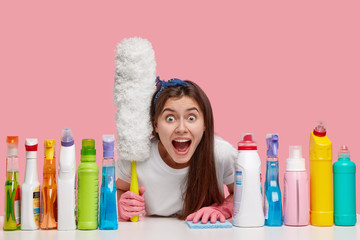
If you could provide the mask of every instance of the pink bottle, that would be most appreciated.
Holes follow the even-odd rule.
[[[302,156],[302,146],[289,146],[289,157],[287,160],[286,171],[284,177],[284,199],[283,203],[284,215],[284,224],[290,226],[304,226],[309,225],[310,217],[310,210],[309,187],[308,178],[305,166],[305,160]]]

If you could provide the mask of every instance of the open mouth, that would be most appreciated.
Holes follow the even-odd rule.
[[[178,140],[174,140],[173,139],[172,144],[177,153],[182,154],[186,154],[188,151],[191,144],[191,140],[180,139]]]

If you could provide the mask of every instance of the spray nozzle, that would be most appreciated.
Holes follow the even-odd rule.
[[[277,157],[278,155],[279,139],[278,134],[267,134],[266,138],[267,146],[267,156],[272,157]]]
[[[114,156],[114,143],[115,139],[114,135],[103,135],[103,157],[106,158],[113,158]]]
[[[326,123],[323,121],[318,121],[316,124],[316,125],[313,132],[315,136],[322,137],[326,136]]]
[[[243,133],[241,137],[241,141],[238,144],[238,149],[241,150],[257,150],[257,145],[255,141],[254,140],[254,134],[252,133]]]
[[[6,141],[7,143],[7,156],[17,156],[18,152],[18,136],[8,136]]]
[[[73,145],[74,145],[74,138],[72,132],[70,128],[64,128],[62,132],[61,139],[61,145],[65,147],[69,147]]]
[[[55,152],[55,140],[44,140],[45,156],[46,159],[51,160],[54,158]]]
[[[340,149],[338,153],[338,158],[350,158],[350,151],[348,149],[347,145],[342,145],[340,148]]]

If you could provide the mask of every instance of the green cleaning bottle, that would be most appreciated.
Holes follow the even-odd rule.
[[[99,170],[98,166],[96,162],[96,158],[95,139],[82,139],[81,162],[78,169],[78,230],[94,230],[98,228],[98,205],[99,187],[98,189],[99,181],[98,176]]]
[[[334,221],[335,225],[340,226],[354,226],[356,223],[356,173],[356,167],[355,163],[350,160],[350,153],[346,145],[342,145],[340,149],[338,155],[338,161],[333,164],[334,182]]]
[[[16,230],[20,230],[21,226],[20,223],[21,219],[20,212],[20,188],[18,180],[19,175],[18,156],[18,136],[7,136],[7,147],[6,170],[5,195],[5,203],[4,220],[3,229],[6,231]]]

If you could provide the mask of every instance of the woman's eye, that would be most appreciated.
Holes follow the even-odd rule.
[[[190,115],[188,118],[188,120],[192,121],[196,120],[196,117],[194,115]]]
[[[171,122],[172,122],[176,119],[172,116],[168,116],[166,119],[166,121]]]

